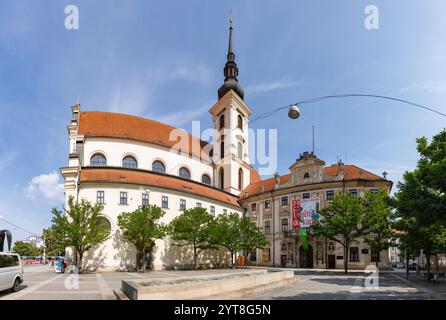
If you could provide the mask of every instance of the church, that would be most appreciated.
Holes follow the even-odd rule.
[[[71,107],[72,119],[68,126],[69,149],[68,166],[60,168],[64,181],[65,198],[73,197],[77,200],[86,199],[92,203],[101,203],[104,208],[100,217],[110,228],[110,238],[89,252],[84,259],[87,269],[108,271],[121,270],[134,270],[136,263],[135,251],[131,244],[124,242],[116,218],[123,212],[132,212],[140,206],[149,204],[161,207],[166,213],[161,221],[167,223],[187,209],[198,207],[206,208],[211,215],[234,213],[249,216],[270,238],[270,246],[249,257],[251,264],[260,265],[306,267],[318,266],[337,267],[335,249],[333,247],[334,265],[320,240],[310,243],[311,251],[300,252],[298,237],[289,233],[291,199],[308,197],[321,200],[320,207],[334,194],[347,189],[360,193],[367,189],[385,188],[390,193],[391,181],[354,166],[347,166],[341,174],[338,166],[324,167],[324,162],[307,153],[291,166],[292,173],[263,181],[254,167],[250,165],[248,150],[248,125],[252,111],[244,101],[244,91],[238,81],[239,72],[233,48],[233,27],[230,23],[227,59],[224,69],[224,82],[218,90],[218,100],[209,110],[215,131],[219,133],[212,144],[189,134],[185,135],[181,152],[177,151],[177,141],[171,137],[176,128],[156,121],[131,115],[97,111],[82,111],[79,103]],[[156,270],[175,268],[189,268],[193,259],[173,245],[167,239],[157,240],[152,257],[152,268]],[[207,252],[202,255],[200,263],[203,267],[223,267],[230,264],[230,256],[220,252]],[[366,252],[362,241],[355,250]],[[371,258],[363,258],[361,265],[369,262]],[[355,258],[360,258],[361,253],[355,251]]]

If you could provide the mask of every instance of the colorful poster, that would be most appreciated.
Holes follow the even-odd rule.
[[[301,227],[300,225],[299,218],[299,211],[301,208],[301,201],[298,199],[292,201],[292,227],[293,229],[297,229]]]
[[[309,199],[305,199],[301,200],[301,210],[299,210],[299,217],[300,227],[307,228],[311,227],[311,225],[316,221],[314,220],[319,220],[319,215],[316,210],[317,207],[318,209],[319,198],[313,198]]]

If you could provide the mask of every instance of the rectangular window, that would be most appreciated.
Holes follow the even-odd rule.
[[[374,188],[375,189],[370,189],[370,192],[374,193],[378,193],[378,189]]]
[[[271,201],[270,200],[266,200],[264,203],[265,209],[269,209],[271,206]]]
[[[162,208],[167,209],[168,209],[168,197],[166,196],[162,196]]]
[[[186,210],[186,200],[184,199],[180,199],[180,209],[181,211]]]
[[[266,234],[270,234],[271,232],[270,225],[270,221],[265,221],[264,226],[264,233]]]
[[[331,201],[329,200],[333,200],[334,196],[334,190],[330,190],[326,191],[326,200]]]
[[[352,247],[350,248],[349,261],[352,262],[359,262],[359,248],[357,247]]]
[[[310,199],[310,193],[303,193],[303,199]]]
[[[120,205],[127,205],[127,192],[120,192]]]
[[[356,197],[358,196],[358,190],[356,189],[349,189],[349,194]]]
[[[105,192],[103,191],[97,191],[97,203],[100,204],[104,204],[105,202]]]
[[[288,219],[282,219],[281,221],[281,225],[282,233],[287,233],[288,231]]]
[[[145,193],[143,193],[142,196],[142,206],[148,206],[149,204],[149,194]]]
[[[254,204],[251,204],[251,211],[256,211],[256,203],[252,203]]]
[[[215,208],[216,207],[212,206],[210,208],[210,214],[213,216],[215,216]]]
[[[282,206],[287,206],[288,204],[288,198],[289,197],[285,196],[281,198],[281,202]]]
[[[197,208],[202,208],[202,204],[199,202],[197,202],[196,205]]]

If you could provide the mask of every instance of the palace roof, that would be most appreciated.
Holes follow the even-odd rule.
[[[366,180],[371,181],[387,181],[387,180],[379,176],[368,171],[358,167],[354,165],[345,165],[344,167],[343,180],[340,181]],[[267,179],[258,181],[250,184],[241,194],[242,197],[247,194],[248,198],[265,192],[269,192],[275,190],[275,177]],[[324,168],[324,173],[334,177],[336,177],[339,169],[338,165],[335,164]],[[289,179],[292,173],[288,173],[290,174],[281,175],[279,185],[286,183]]]

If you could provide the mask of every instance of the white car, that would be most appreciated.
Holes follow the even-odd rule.
[[[10,289],[14,292],[18,291],[23,280],[23,269],[21,259],[19,255],[15,253],[9,252],[0,252],[0,291]]]

